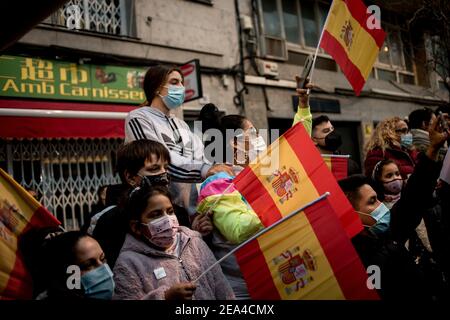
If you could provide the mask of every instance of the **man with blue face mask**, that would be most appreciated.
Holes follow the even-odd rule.
[[[393,218],[397,214],[395,206],[392,213],[377,197],[376,193],[369,183],[369,179],[362,175],[354,175],[339,181],[339,184],[359,216],[364,227],[362,231],[351,240],[365,267],[374,266],[379,267],[381,288],[377,288],[381,298],[386,300],[401,299],[430,299],[425,283],[424,276],[416,266],[412,257],[406,249],[403,241],[400,241],[396,230],[392,230],[391,226]]]

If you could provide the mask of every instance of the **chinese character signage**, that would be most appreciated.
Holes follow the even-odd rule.
[[[78,64],[72,62],[51,60],[44,60],[36,58],[2,55],[0,59],[0,96],[66,100],[77,100],[95,102],[111,102],[133,104],[138,104],[145,101],[145,95],[142,89],[144,77],[147,68],[133,68],[117,66]],[[188,83],[186,83],[186,90],[187,94],[185,102],[201,97],[201,86],[198,60],[194,60],[181,67]]]

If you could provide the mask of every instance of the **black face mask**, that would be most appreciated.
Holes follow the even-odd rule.
[[[150,175],[142,176],[141,184],[141,188],[144,187],[153,187],[157,186],[168,187],[170,181],[167,172],[166,172],[156,175]]]
[[[337,132],[333,131],[332,132],[328,134],[325,138],[325,146],[322,148],[329,151],[334,152],[342,145],[342,141],[341,137]]]

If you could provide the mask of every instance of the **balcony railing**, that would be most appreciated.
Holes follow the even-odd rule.
[[[135,37],[134,12],[134,0],[71,0],[44,21],[43,24],[62,27],[72,30],[81,30],[102,33],[111,35]]]

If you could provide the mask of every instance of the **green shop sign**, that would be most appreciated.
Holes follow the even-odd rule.
[[[144,102],[145,97],[142,86],[146,68],[135,68],[101,65],[76,64],[76,63],[53,60],[44,60],[36,58],[2,55],[0,59],[0,96],[11,97],[21,97],[45,99],[74,100],[97,102],[111,102],[137,104]]]

